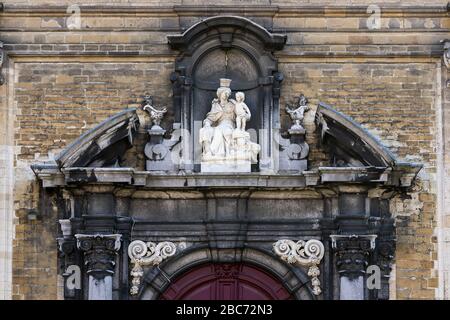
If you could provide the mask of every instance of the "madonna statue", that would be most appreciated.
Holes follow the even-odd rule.
[[[201,172],[250,172],[251,161],[256,162],[260,147],[259,145],[250,141],[250,134],[240,129],[236,129],[236,100],[230,99],[231,91],[230,87],[231,79],[220,79],[220,86],[217,90],[217,98],[212,101],[211,111],[207,113],[206,118],[203,122],[203,126],[200,130],[199,135],[199,141],[202,146],[202,153]],[[248,121],[251,116],[248,107],[246,113],[243,120]],[[244,96],[242,92],[239,96]],[[242,116],[241,112],[238,116]]]

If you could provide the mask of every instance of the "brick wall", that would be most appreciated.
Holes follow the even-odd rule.
[[[50,157],[86,130],[118,111],[128,107],[138,107],[144,92],[153,93],[157,104],[171,106],[170,74],[176,54],[167,47],[166,34],[180,32],[208,14],[199,7],[185,8],[182,15],[169,6],[162,11],[147,10],[141,18],[130,12],[122,12],[123,16],[94,9],[83,12],[81,30],[68,30],[65,8],[56,13],[45,11],[48,6],[40,6],[44,1],[6,1],[6,11],[0,15],[1,37],[10,56],[9,62],[12,81],[1,87],[1,122],[10,124],[7,129],[11,142],[2,142],[7,148],[7,161],[0,157],[0,169],[7,172],[0,180],[2,188],[0,203],[1,212],[11,223],[0,221],[0,228],[12,228],[13,208],[15,215],[15,229],[12,292],[13,299],[57,298],[56,231],[56,211],[48,209],[36,222],[27,220],[28,210],[37,208],[38,189],[29,165],[38,159]],[[425,167],[407,199],[397,197],[391,203],[391,210],[396,217],[398,245],[392,298],[435,298],[438,276],[438,224],[437,208],[438,192],[436,175],[438,164],[437,92],[442,89],[442,100],[446,116],[449,110],[448,89],[438,85],[438,72],[442,46],[439,41],[445,38],[450,22],[445,10],[446,1],[433,1],[426,4],[443,7],[432,9],[426,17],[418,17],[414,10],[398,13],[383,10],[382,28],[374,32],[367,29],[365,13],[320,11],[307,15],[298,10],[278,12],[266,7],[252,18],[250,9],[229,8],[218,12],[249,16],[254,20],[275,31],[288,33],[288,44],[283,52],[277,53],[280,63],[279,68],[285,75],[281,103],[282,107],[300,93],[305,93],[313,106],[322,101],[351,116],[379,138],[402,160],[424,163]],[[305,121],[308,142],[311,146],[310,158],[312,168],[327,163],[326,155],[318,148],[312,110],[307,113]],[[10,245],[4,252],[0,247],[0,275],[4,269],[4,279],[8,279],[7,267],[11,265],[6,254],[12,250]],[[8,11],[8,5],[32,5],[43,10],[30,17],[26,8]],[[164,4],[204,4],[208,1],[169,1]],[[349,1],[320,1],[327,4],[349,4]],[[108,5],[129,5],[124,1],[108,1]],[[282,126],[287,127],[288,120],[282,109]],[[371,1],[353,1],[350,3],[367,4]],[[422,4],[413,0],[401,4]],[[12,179],[14,173],[14,192],[12,196]],[[237,3],[241,1],[226,1],[222,4]],[[267,5],[267,0],[253,2]],[[148,120],[143,113],[139,112],[140,118]],[[142,161],[136,165],[142,168]]]
[[[29,165],[40,158],[45,158],[49,153],[56,154],[69,143],[88,129],[123,109],[139,106],[144,93],[149,90],[155,95],[155,101],[167,105],[170,99],[170,89],[169,74],[172,68],[172,62],[132,63],[110,63],[88,62],[84,63],[38,63],[16,64],[15,98],[18,107],[14,126],[17,149],[16,160],[21,172],[16,171],[17,182],[16,187],[16,237],[14,241],[14,273],[13,280],[14,286],[13,299],[51,299],[56,297],[57,267],[56,253],[57,215],[56,211],[43,212],[43,218],[30,222],[27,218],[28,209],[37,208],[38,194],[38,186],[33,181],[33,175],[30,171]]]

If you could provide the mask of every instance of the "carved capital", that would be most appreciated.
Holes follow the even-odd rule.
[[[450,68],[450,40],[446,40],[442,42],[444,43],[443,50],[444,48],[443,57],[443,61],[445,65],[449,70]]]
[[[90,235],[80,234],[76,234],[75,236],[77,240],[77,247],[84,252],[85,265],[87,266],[87,274],[91,275],[98,279],[101,279],[108,275],[114,274],[115,262],[117,252],[120,248],[122,235],[118,234],[111,234],[107,235],[99,234]]]
[[[3,42],[0,41],[0,85],[3,85],[5,83],[5,79],[3,75],[2,70],[3,64],[5,59],[5,55],[6,55],[3,48]]]
[[[334,250],[336,258],[336,265],[339,273],[343,276],[351,278],[355,278],[365,273],[368,263],[370,254],[375,248],[375,243],[376,235],[330,235],[332,242],[332,247]]]
[[[59,251],[65,256],[68,256],[74,252],[76,248],[76,241],[73,237],[72,239],[66,238],[57,238],[58,246]]]
[[[291,264],[295,264],[296,263],[300,265],[309,267],[308,274],[311,278],[311,282],[313,289],[313,294],[318,295],[322,292],[320,286],[320,282],[319,278],[320,272],[319,266],[324,254],[324,247],[321,241],[313,239],[308,241],[300,240],[296,242],[286,239],[282,239],[273,244],[274,252],[283,260]]]
[[[176,245],[174,243],[165,241],[157,244],[152,242],[146,242],[139,240],[135,240],[128,245],[128,254],[132,264],[135,264],[130,272],[132,279],[132,286],[129,294],[134,295],[138,294],[142,278],[144,274],[142,267],[151,265],[156,266],[160,264],[165,259],[172,256],[176,253],[177,249]]]
[[[377,263],[379,266],[384,277],[389,278],[394,257],[395,251],[395,239],[390,239],[382,240],[380,239],[377,243],[377,249],[376,247],[377,257]]]

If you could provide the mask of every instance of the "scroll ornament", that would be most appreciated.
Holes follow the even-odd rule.
[[[139,288],[141,283],[141,279],[144,274],[142,267],[151,265],[156,266],[160,264],[165,259],[172,256],[176,253],[176,245],[171,242],[161,242],[157,244],[152,242],[145,242],[140,240],[136,240],[131,242],[128,248],[128,254],[131,261],[134,265],[130,273],[132,280],[132,286],[129,294],[134,295],[138,294]]]
[[[296,242],[288,239],[284,239],[276,241],[273,246],[275,253],[283,260],[291,264],[297,263],[300,265],[309,267],[308,272],[308,276],[310,276],[314,295],[321,295],[320,281],[319,279],[320,271],[319,266],[324,254],[324,247],[321,241],[313,239],[306,241],[300,240]]]

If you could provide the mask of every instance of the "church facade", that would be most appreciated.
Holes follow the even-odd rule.
[[[449,5],[439,0],[425,5],[413,0],[379,5],[366,1],[351,5],[345,1],[303,3],[256,0],[248,2],[229,0],[218,6],[208,1],[120,2],[112,4],[100,1],[77,5],[62,1],[4,1],[0,14],[2,135],[0,220],[0,298],[7,299],[126,300],[248,300],[324,300],[449,299],[450,236],[448,130],[450,99]]]

